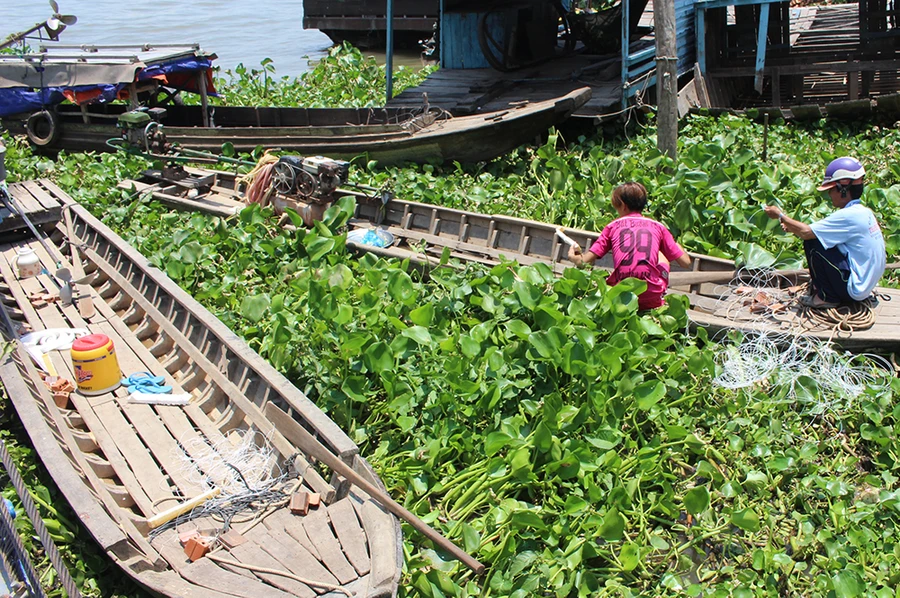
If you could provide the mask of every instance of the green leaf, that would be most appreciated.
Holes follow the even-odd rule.
[[[393,353],[390,346],[386,343],[379,341],[368,347],[365,352],[365,358],[366,366],[372,371],[379,374],[386,371],[391,371],[394,366],[394,362]]]
[[[464,547],[467,552],[472,553],[477,551],[481,543],[481,535],[474,527],[467,523],[463,523],[461,527]]]
[[[388,286],[388,292],[393,300],[405,305],[410,306],[415,302],[416,296],[416,292],[412,280],[409,275],[400,270],[391,270]]]
[[[581,513],[587,508],[589,503],[583,499],[574,495],[570,495],[566,498],[565,507],[565,513],[568,515],[575,515]]]
[[[757,269],[768,268],[774,265],[778,259],[775,256],[758,245],[754,243],[742,243],[738,244],[740,253],[736,261],[736,265],[750,269]]]
[[[698,515],[703,512],[706,511],[710,503],[710,496],[706,486],[698,486],[687,492],[684,498],[685,509],[693,515]]]
[[[666,394],[665,385],[661,382],[657,380],[651,380],[643,383],[637,386],[633,391],[636,399],[638,408],[642,410],[648,410],[658,402]]]
[[[421,326],[412,326],[402,331],[400,335],[411,339],[420,345],[429,346],[433,343],[432,338],[428,330]]]
[[[349,397],[353,400],[359,402],[366,402],[367,400],[366,392],[370,387],[368,380],[362,376],[351,376],[345,379],[340,389]]]
[[[505,325],[507,332],[523,340],[527,339],[533,330],[524,322],[517,319],[508,321]]]
[[[513,437],[503,432],[497,431],[488,434],[485,439],[484,444],[485,456],[491,457],[508,446]]]
[[[322,237],[316,234],[311,233],[304,236],[303,243],[312,261],[318,261],[335,247],[335,239]]]
[[[481,351],[481,343],[472,338],[470,335],[460,335],[459,340],[460,348],[464,356],[469,359],[473,359],[479,355]]]
[[[755,511],[751,508],[746,508],[732,513],[731,518],[731,523],[746,531],[753,532],[759,531],[760,527],[759,517]]]
[[[619,554],[619,560],[622,566],[623,570],[628,571],[634,570],[640,562],[640,551],[638,545],[630,541],[623,546]]]
[[[410,319],[414,324],[425,327],[431,326],[434,314],[434,306],[430,303],[427,304],[412,310],[409,315]]]
[[[837,598],[853,598],[862,595],[865,587],[857,574],[850,570],[845,569],[835,574],[832,578],[832,583],[834,588],[835,594]]]
[[[254,323],[258,323],[262,319],[269,307],[270,303],[270,297],[266,294],[245,297],[241,304],[241,315]]]
[[[521,304],[526,308],[530,310],[534,310],[540,302],[542,295],[541,289],[535,285],[524,281],[516,281],[513,285],[513,289]]]
[[[603,538],[609,542],[616,542],[621,540],[624,534],[625,520],[619,513],[617,509],[613,508],[607,512],[599,529],[598,534]]]

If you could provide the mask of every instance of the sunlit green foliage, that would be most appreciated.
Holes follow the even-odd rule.
[[[342,45],[334,46],[313,68],[295,79],[285,76],[277,79],[274,63],[269,59],[262,60],[259,68],[247,68],[241,63],[233,70],[225,70],[224,75],[216,78],[217,89],[223,97],[212,102],[240,106],[369,107],[385,105],[386,71],[373,57],[364,54],[359,50],[346,42]],[[416,85],[438,67],[433,66],[416,70],[401,65],[393,71],[393,87],[395,96],[404,89]],[[186,100],[196,103],[198,99],[194,97]]]

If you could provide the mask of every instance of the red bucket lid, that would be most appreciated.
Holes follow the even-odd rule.
[[[78,338],[73,342],[72,349],[79,352],[83,352],[90,351],[102,348],[106,346],[111,342],[108,336],[104,334],[91,334]]]

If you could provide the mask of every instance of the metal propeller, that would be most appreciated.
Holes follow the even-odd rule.
[[[53,15],[46,21],[46,29],[52,40],[53,39],[57,39],[59,34],[68,26],[76,23],[78,18],[74,15],[64,15],[59,13],[59,8],[58,3],[54,0],[50,0],[50,5],[53,11]]]
[[[50,0],[50,5],[53,12],[52,16],[45,21],[36,24],[32,27],[22,32],[12,34],[0,43],[0,49],[3,49],[23,40],[29,35],[43,28],[52,40],[57,40],[60,33],[68,26],[76,23],[78,18],[74,15],[68,15],[60,14],[58,5],[55,0]]]

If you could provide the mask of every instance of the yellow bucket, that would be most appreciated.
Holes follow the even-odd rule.
[[[117,389],[121,382],[121,375],[112,340],[105,334],[92,334],[76,339],[73,343],[71,350],[71,357],[76,379],[76,384],[80,393],[86,395],[97,395]]]

